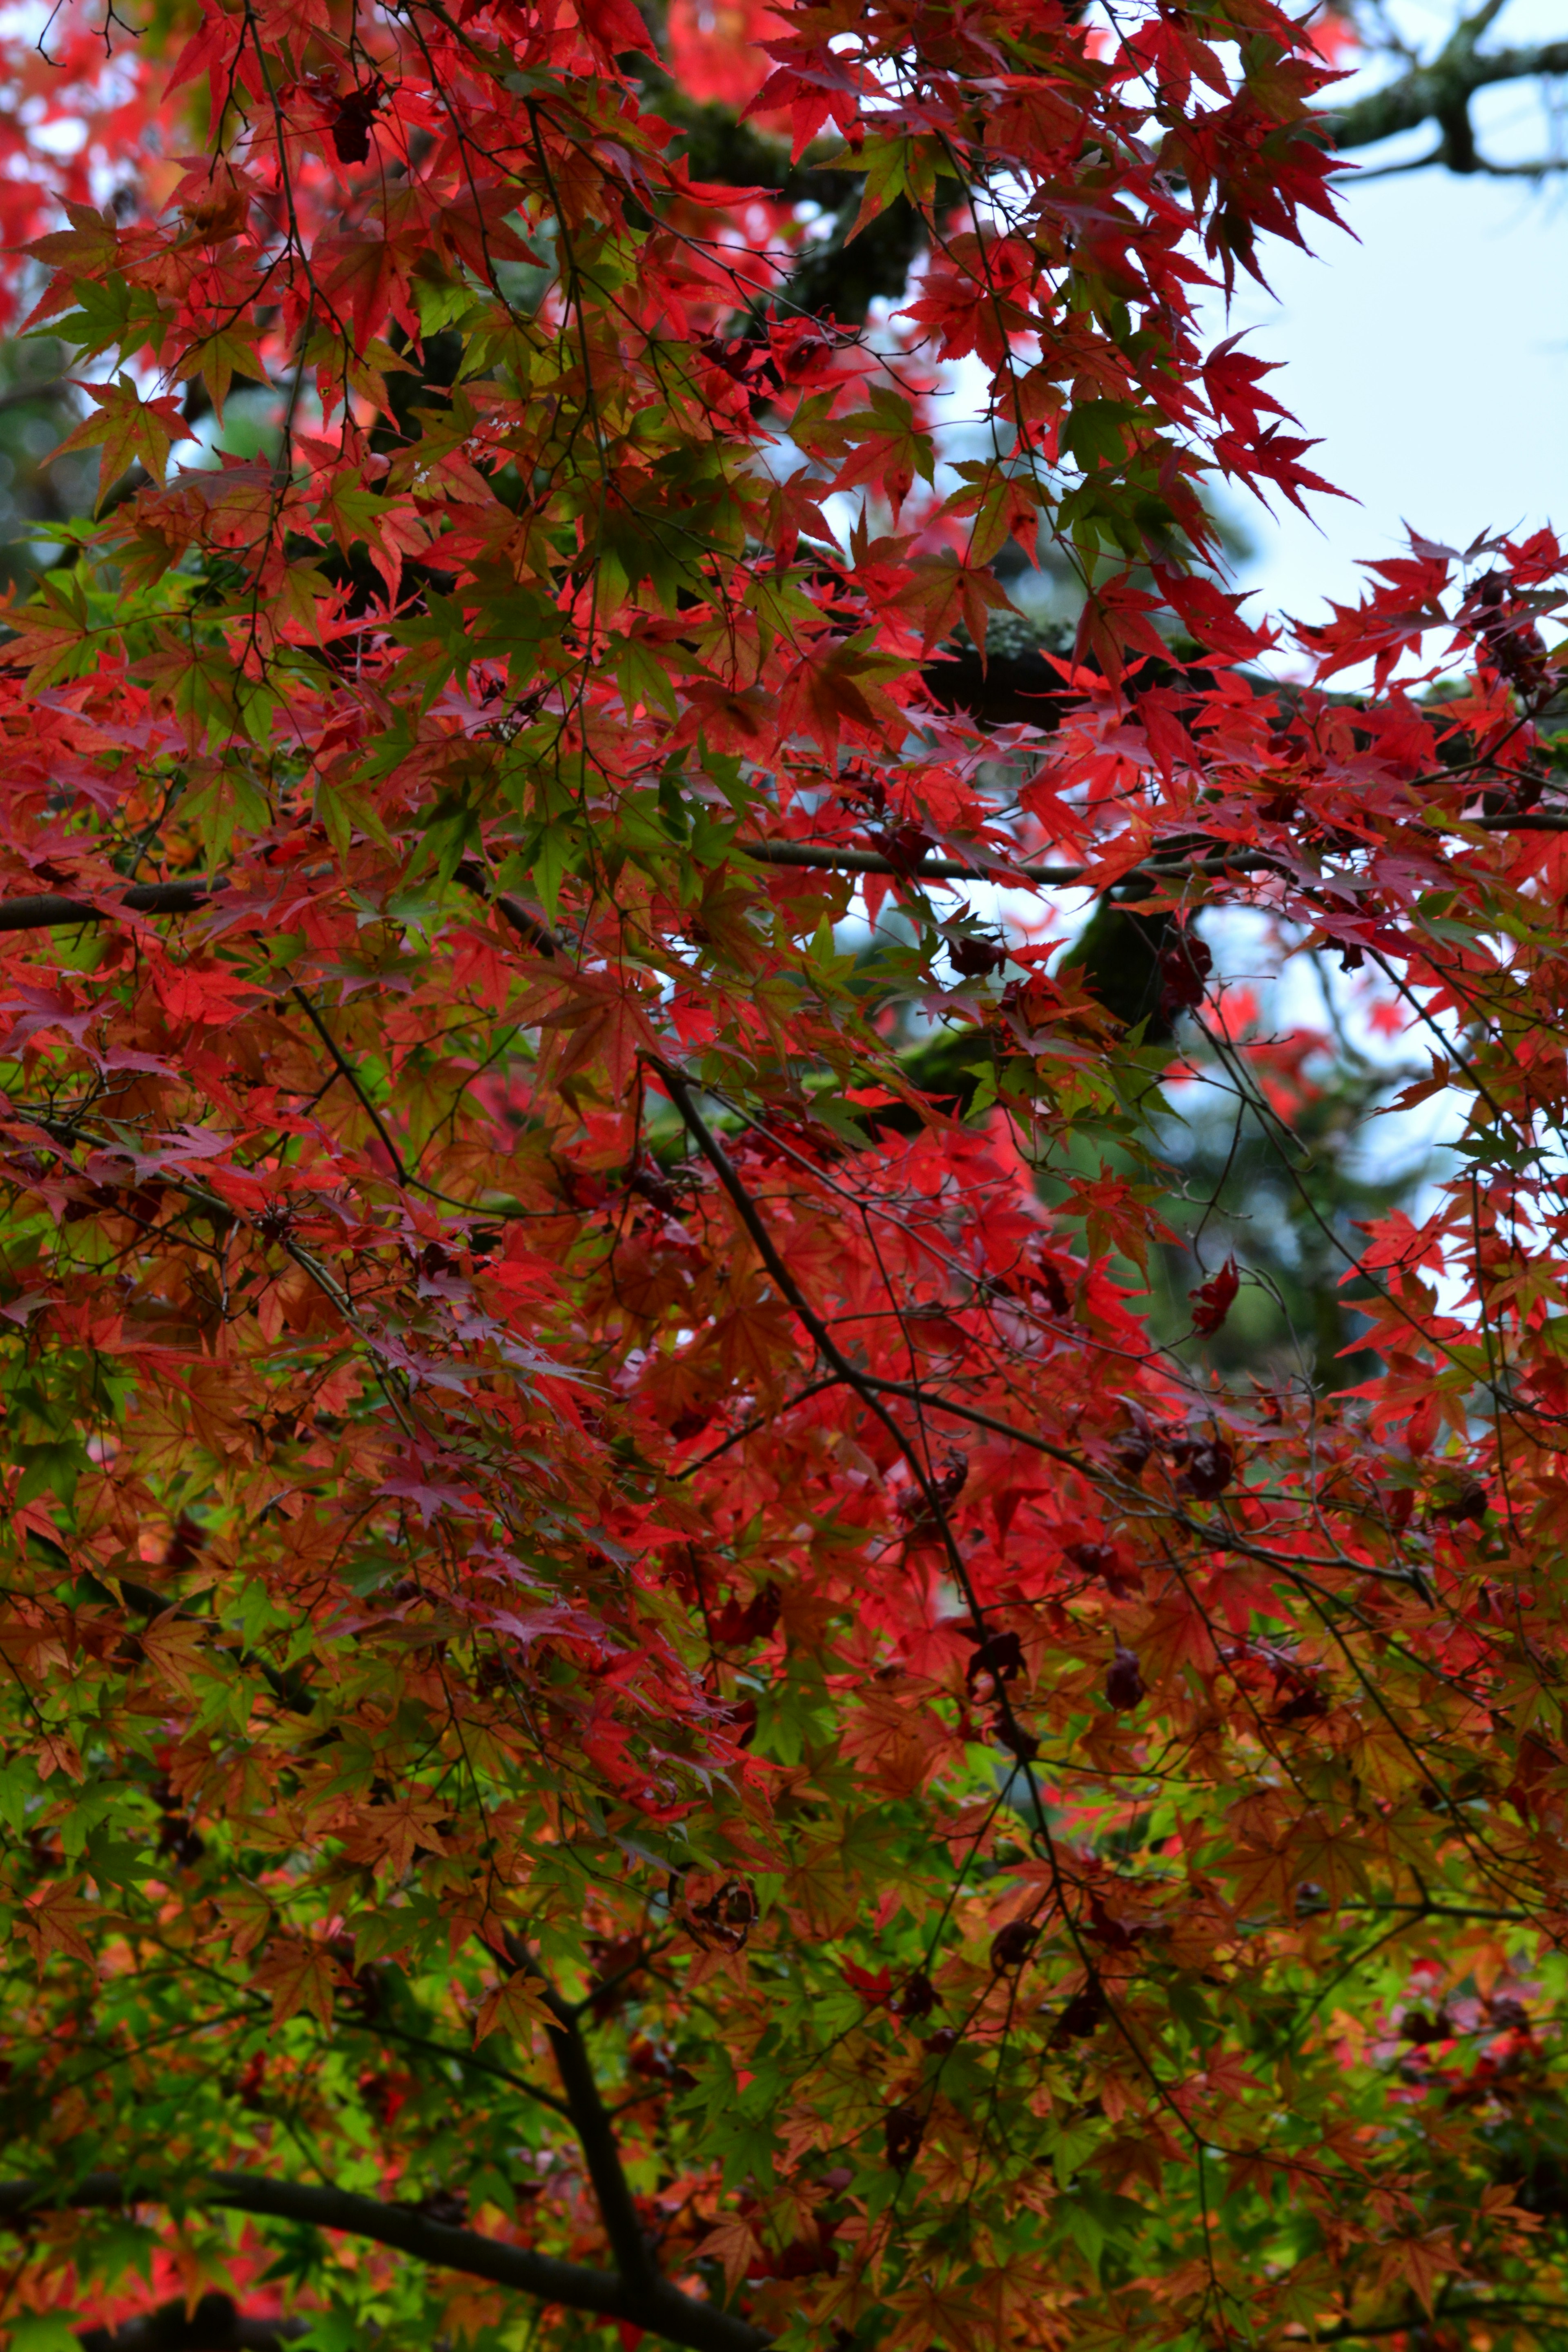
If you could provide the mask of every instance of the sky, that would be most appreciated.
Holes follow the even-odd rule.
[[[1321,445],[1310,463],[1350,498],[1310,501],[1310,515],[1269,513],[1237,497],[1231,509],[1256,547],[1238,576],[1264,610],[1314,620],[1329,600],[1354,601],[1359,563],[1404,551],[1406,526],[1460,549],[1479,534],[1552,523],[1568,534],[1568,171],[1542,181],[1455,175],[1436,167],[1350,184],[1342,201],[1347,229],[1313,228],[1313,257],[1276,245],[1264,264],[1270,287],[1238,289],[1227,322],[1215,303],[1216,331],[1252,328],[1251,348],[1282,364],[1272,388]],[[1484,94],[1471,109],[1481,151],[1498,162],[1530,160],[1568,146],[1541,92],[1516,86]],[[1457,1129],[1465,1106],[1445,1091],[1414,1112],[1388,1116],[1365,1138],[1368,1170],[1415,1165]],[[1568,0],[1513,0],[1493,27],[1488,47],[1568,36]],[[1244,981],[1258,962],[1255,921],[1234,911],[1205,929],[1226,975]],[[1274,1023],[1321,1021],[1306,969],[1294,965],[1264,991]],[[1405,28],[1427,56],[1454,20],[1451,9],[1405,7]],[[1431,127],[1356,158],[1373,170],[1426,153],[1434,141]],[[1355,1016],[1353,983],[1343,1003],[1363,1051],[1379,1053],[1377,1034]],[[1412,1039],[1387,1041],[1393,1057],[1409,1059]],[[1433,1205],[1428,1185],[1415,1213]]]
[[[1553,523],[1568,534],[1568,171],[1542,181],[1455,175],[1436,168],[1350,183],[1343,194],[1344,230],[1312,223],[1313,255],[1275,244],[1264,258],[1269,290],[1244,282],[1226,318],[1216,296],[1209,325],[1212,340],[1247,327],[1257,355],[1282,362],[1272,388],[1320,446],[1310,464],[1350,497],[1310,500],[1309,514],[1270,512],[1233,492],[1229,509],[1254,544],[1237,583],[1258,593],[1250,610],[1319,619],[1328,600],[1355,601],[1359,564],[1405,551],[1406,526],[1461,549],[1479,535]],[[1299,964],[1272,974],[1257,919],[1235,912],[1205,918],[1205,934],[1229,980],[1260,984],[1270,1023],[1320,1026],[1324,1017],[1314,975]],[[1471,110],[1482,152],[1502,163],[1537,158],[1568,143],[1537,89],[1513,85],[1482,95]],[[1457,1127],[1462,1106],[1444,1093],[1413,1112],[1385,1117],[1367,1138],[1369,1167],[1415,1165]],[[1488,46],[1568,37],[1568,0],[1510,0]],[[1455,8],[1395,0],[1411,45],[1428,56],[1454,24]],[[1411,1039],[1383,1040],[1359,1015],[1358,984],[1349,983],[1340,1006],[1369,1055],[1409,1061]],[[1355,158],[1371,171],[1425,154],[1434,142],[1431,127]],[[1088,909],[1062,893],[1058,919],[1071,932]],[[1038,910],[998,892],[994,909],[1018,918]],[[991,911],[991,894],[967,889],[977,912]]]
[[[1456,175],[1435,168],[1351,185],[1342,202],[1350,234],[1314,224],[1315,258],[1276,244],[1265,261],[1272,294],[1250,285],[1237,294],[1229,327],[1253,329],[1251,349],[1283,364],[1272,388],[1321,446],[1310,463],[1352,499],[1312,499],[1310,515],[1270,515],[1241,496],[1231,506],[1257,549],[1240,578],[1268,610],[1321,618],[1325,599],[1354,600],[1357,563],[1402,551],[1406,521],[1426,536],[1461,547],[1481,532],[1553,523],[1568,531],[1568,171],[1541,183]],[[1515,86],[1485,94],[1473,110],[1483,152],[1505,161],[1549,152],[1553,131],[1538,93]],[[1489,34],[1488,47],[1568,35],[1568,0],[1514,0]],[[1375,167],[1427,151],[1431,128],[1355,159]],[[1449,12],[1410,7],[1405,17],[1429,52]]]

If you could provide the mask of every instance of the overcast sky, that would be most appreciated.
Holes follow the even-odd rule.
[[[1270,609],[1315,618],[1327,596],[1352,597],[1356,562],[1398,551],[1406,520],[1427,536],[1461,546],[1482,530],[1568,523],[1568,172],[1542,183],[1456,176],[1437,169],[1379,180],[1347,190],[1343,206],[1354,236],[1313,225],[1317,259],[1275,246],[1266,263],[1276,300],[1253,285],[1237,293],[1230,324],[1255,327],[1250,348],[1284,364],[1273,385],[1310,434],[1321,440],[1315,468],[1360,502],[1315,499],[1310,521],[1289,510],[1273,520],[1242,499],[1237,509],[1258,551],[1244,577]],[[1546,152],[1553,132],[1537,99],[1516,87],[1488,93],[1474,110],[1483,151],[1507,161]],[[1512,0],[1488,43],[1561,37],[1568,31],[1568,0]],[[1358,160],[1384,163],[1430,148],[1430,128]],[[1426,48],[1449,12],[1409,7],[1405,14]]]

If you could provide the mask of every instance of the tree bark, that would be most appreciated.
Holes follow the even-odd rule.
[[[485,2279],[555,2305],[632,2325],[689,2352],[762,2352],[770,2340],[763,2330],[693,2296],[647,2273],[642,2284],[430,2220],[413,2210],[341,2189],[220,2170],[184,2184],[173,2194],[114,2173],[92,2173],[64,2193],[28,2179],[0,2183],[0,2221],[16,2224],[52,2207],[113,2210],[144,2201],[212,2207],[294,2221],[387,2245],[431,2266]]]

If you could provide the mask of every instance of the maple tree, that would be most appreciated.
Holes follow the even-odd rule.
[[[1568,2127],[1555,2038],[1564,1937],[1564,854],[1552,626],[1565,562],[1551,533],[1408,552],[1286,652],[1215,577],[1214,479],[1300,499],[1316,481],[1259,358],[1201,336],[1197,299],[1332,206],[1321,54],[1272,0],[1159,1],[1102,24],[1046,0],[670,14],[664,53],[626,0],[164,0],[138,31],[68,9],[16,66],[8,299],[76,357],[102,496],[8,619],[3,667],[4,1749],[7,2326],[16,2346],[223,2346],[650,2336],[702,2352],[762,2346],[1537,2340],[1567,2305]],[[1323,1088],[1332,1039],[1270,1029],[1213,954],[1221,909],[1257,909],[1280,957],[1328,950],[1456,1112],[1458,1173],[1417,1207],[1333,1229],[1359,1309],[1357,1380],[1236,1377],[1151,1333],[1146,1268],[1167,1235],[1150,1108],[1204,1084],[1278,1136]],[[1000,552],[1046,533],[1084,583],[1079,638],[1000,711],[983,690]],[[763,62],[721,94],[763,165],[752,186],[700,172],[702,87],[751,37]],[[931,402],[955,359],[989,376],[990,455],[941,466]],[[179,464],[195,425],[260,395],[272,438]],[[1229,1255],[1194,1289],[1192,1335],[1220,1336],[1248,1272]],[[1096,894],[1120,926],[1065,953],[1061,893]],[[34,134],[74,108],[87,143],[46,169]],[[985,885],[1035,894],[1035,925],[1002,931]],[[901,310],[870,307],[897,256],[923,256]]]

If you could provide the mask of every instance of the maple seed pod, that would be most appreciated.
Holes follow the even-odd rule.
[[[1106,1678],[1105,1694],[1110,1707],[1117,1712],[1129,1711],[1137,1706],[1146,1693],[1137,1654],[1118,1641],[1115,1646],[1113,1660]]]
[[[1058,1318],[1065,1318],[1071,1313],[1072,1300],[1058,1268],[1048,1261],[1042,1261],[1037,1277],[1037,1286],[1044,1292],[1051,1313]]]
[[[1162,983],[1161,1010],[1168,1021],[1180,1013],[1194,1011],[1204,1003],[1205,982],[1213,964],[1212,953],[1205,941],[1189,930],[1182,930],[1159,957],[1159,972]]]
[[[1086,1575],[1099,1579],[1113,1598],[1120,1599],[1139,1589],[1141,1580],[1137,1568],[1127,1565],[1116,1545],[1094,1541],[1082,1541],[1064,1545],[1064,1557]]]
[[[1136,1476],[1154,1452],[1158,1442],[1154,1432],[1142,1408],[1134,1404],[1128,1407],[1131,1428],[1115,1449],[1117,1459],[1130,1475]]]

